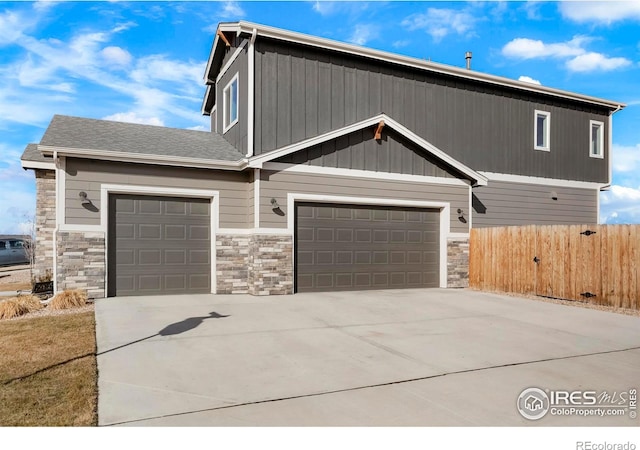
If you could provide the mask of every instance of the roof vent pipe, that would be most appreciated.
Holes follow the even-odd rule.
[[[471,66],[472,52],[468,51],[465,54],[466,64],[466,68],[467,70],[471,70]]]

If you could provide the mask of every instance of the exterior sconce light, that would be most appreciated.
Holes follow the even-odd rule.
[[[550,196],[552,200],[556,201],[558,200],[558,196],[557,192],[553,191],[551,191]]]
[[[79,196],[81,200],[81,204],[84,205],[90,205],[91,203],[91,202],[87,197],[87,193],[84,191],[80,191],[79,194]]]
[[[276,199],[274,198],[273,197],[270,201],[273,210],[279,209],[280,207]]]
[[[458,217],[459,221],[463,223],[467,223],[467,221],[464,216],[464,211],[460,208],[457,209]]]

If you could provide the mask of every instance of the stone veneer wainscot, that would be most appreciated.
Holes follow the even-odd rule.
[[[451,288],[463,288],[469,286],[469,238],[449,238],[447,242],[447,286]]]

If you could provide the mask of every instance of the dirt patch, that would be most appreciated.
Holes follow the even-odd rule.
[[[640,310],[636,310],[624,308],[620,308],[584,302],[552,298],[533,295],[509,293],[509,292],[490,291],[475,289],[470,289],[482,292],[487,292],[489,293],[503,295],[515,298],[519,298],[528,300],[532,300],[568,306],[578,307],[603,311],[626,315],[640,317]]]
[[[22,268],[18,269],[14,268],[4,268],[0,273],[0,291],[9,291],[26,290],[31,289],[31,274],[29,268]]]

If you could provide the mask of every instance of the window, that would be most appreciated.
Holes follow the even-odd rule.
[[[24,248],[24,244],[23,241],[19,240],[14,240],[10,241],[10,247],[13,248]]]
[[[225,88],[224,87],[223,96],[224,109],[223,112],[223,133],[233,126],[238,120],[238,75],[237,73]]]
[[[534,148],[537,150],[550,151],[550,113],[536,110],[534,120]]]
[[[596,158],[604,158],[604,126],[603,122],[594,121],[590,121],[590,156]]]

